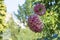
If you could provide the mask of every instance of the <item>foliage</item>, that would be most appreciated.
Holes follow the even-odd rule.
[[[18,27],[14,21],[12,16],[11,16],[9,21],[8,22],[8,27],[9,25],[8,29],[10,30],[11,38],[13,40],[18,40],[17,37],[17,36],[19,32],[17,31],[21,28],[18,28]]]
[[[26,25],[26,29],[21,29],[16,25],[17,24],[13,22],[15,21],[11,18],[11,19],[8,23],[9,28],[11,32],[11,34],[12,40],[60,40],[60,0],[26,0],[25,4],[22,5],[24,6],[20,6],[19,4],[18,8],[20,8],[16,11],[19,13],[14,15],[17,17],[18,21],[19,20],[25,24],[25,21],[27,24],[28,17],[33,14],[34,14],[34,13],[33,9],[35,4],[37,3],[41,3],[41,4],[45,5],[46,9],[46,14],[43,16],[39,16],[40,20],[41,18],[44,24],[44,28],[42,32],[40,33],[35,33],[31,31],[28,27],[28,25]],[[6,25],[4,20],[6,15],[6,6],[4,4],[4,0],[0,0],[0,35],[1,34],[3,34],[3,32],[7,26]],[[0,40],[2,38],[1,35],[0,36]]]
[[[55,34],[56,34],[60,35],[59,33],[60,31],[60,24],[59,26],[60,22],[60,0],[26,0],[25,4],[22,5],[24,6],[19,6],[18,14],[15,14],[19,20],[22,19],[24,23],[26,19],[26,15],[28,17],[29,16],[33,14],[34,14],[34,13],[33,9],[35,4],[38,3],[44,4],[46,8],[46,14],[44,16],[40,16],[40,17],[42,20],[45,26],[42,32],[44,33],[39,33],[43,35],[42,38],[46,37],[50,39],[51,40],[53,39],[52,35]],[[59,36],[57,36],[57,39],[54,40],[57,40],[58,38],[58,37],[60,37],[60,36]]]
[[[1,33],[2,35],[5,30],[7,26],[5,22],[6,12],[6,5],[4,4],[4,0],[0,0],[0,40],[2,38]]]

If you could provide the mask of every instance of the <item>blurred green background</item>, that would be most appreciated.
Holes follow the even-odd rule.
[[[19,9],[17,11],[18,14],[16,14],[16,12],[13,13],[16,16],[14,18],[18,19],[19,21],[18,22],[20,21],[20,23],[23,23],[24,26],[25,26],[25,29],[23,29],[21,28],[21,24],[19,24],[18,26],[16,22],[15,23],[13,17],[12,17],[12,14],[9,21],[6,23],[4,18],[6,18],[6,13],[8,12],[6,11],[6,5],[4,4],[4,0],[0,0],[0,40],[60,40],[60,0],[26,0],[25,3],[21,7],[18,3],[18,7]],[[45,5],[46,8],[46,12],[45,15],[39,17],[41,18],[44,24],[44,28],[43,28],[43,31],[39,33],[36,33],[30,30],[27,24],[27,19],[28,19],[28,16],[32,15],[35,12],[33,11],[34,6],[36,3],[40,3],[42,4]],[[9,35],[8,37],[7,35]],[[6,38],[9,37],[9,38]],[[7,36],[7,37],[6,36]],[[5,37],[5,38],[4,38]]]

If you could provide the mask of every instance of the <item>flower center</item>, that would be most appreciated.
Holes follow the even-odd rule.
[[[42,11],[41,7],[40,9],[39,7],[39,11]]]

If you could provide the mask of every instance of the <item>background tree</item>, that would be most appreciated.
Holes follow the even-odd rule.
[[[11,37],[12,40],[19,40],[17,38],[18,32],[19,34],[18,30],[19,30],[17,25],[14,21],[12,15],[11,16],[9,21],[8,22],[8,26],[10,27],[8,27],[10,31]]]
[[[15,14],[17,18],[21,21],[22,18],[23,22],[26,22],[27,24],[26,19],[27,17],[33,14],[34,14],[34,13],[33,9],[35,4],[37,3],[41,3],[41,4],[45,5],[46,9],[46,14],[44,16],[40,16],[40,18],[41,18],[43,22],[45,27],[44,28],[42,32],[40,34],[44,35],[41,37],[43,38],[47,39],[46,38],[50,40],[54,39],[55,37],[56,39],[54,40],[58,40],[60,37],[60,33],[59,35],[60,31],[60,24],[59,26],[60,22],[60,0],[26,0],[25,4],[22,5],[24,6],[20,6],[19,4],[19,7],[18,14]],[[39,38],[40,38],[40,37],[39,36]],[[56,38],[56,37],[57,37],[58,38]]]
[[[3,33],[6,28],[7,27],[5,22],[6,10],[6,5],[4,4],[4,0],[0,0],[0,40],[2,38],[1,34],[3,34]]]

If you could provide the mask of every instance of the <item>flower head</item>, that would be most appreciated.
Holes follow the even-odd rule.
[[[41,16],[45,14],[46,10],[45,6],[41,4],[37,3],[34,7],[34,12],[37,14]]]
[[[28,19],[28,25],[31,30],[35,32],[41,32],[43,28],[44,25],[43,24],[41,20],[39,19],[37,14],[35,14],[31,15]]]

